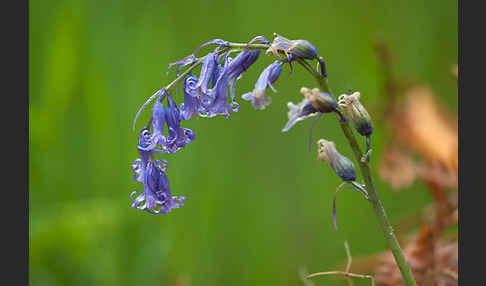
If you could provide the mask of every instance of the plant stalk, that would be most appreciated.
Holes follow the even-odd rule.
[[[341,127],[349,143],[360,168],[361,173],[364,179],[366,187],[368,191],[369,199],[384,235],[386,241],[388,246],[391,250],[404,280],[408,286],[417,286],[412,273],[407,263],[404,255],[401,249],[392,227],[388,219],[372,177],[369,162],[362,160],[362,153],[358,143],[348,122],[343,115],[341,109],[336,114]],[[332,94],[326,78],[314,69],[308,62],[300,58],[297,62],[310,72],[317,81],[322,91]],[[267,50],[270,45],[260,44],[230,43],[229,48],[256,50]],[[200,58],[183,73],[166,87],[167,90],[173,88],[175,84],[181,80],[192,70],[201,64],[203,58]]]
[[[407,263],[404,255],[401,249],[390,222],[389,221],[380,199],[379,194],[374,183],[371,173],[370,163],[361,161],[362,156],[363,156],[355,137],[348,123],[340,121],[340,124],[343,131],[350,144],[356,159],[360,168],[361,173],[365,182],[366,188],[368,190],[369,200],[373,207],[374,212],[378,220],[388,246],[391,250],[397,264],[399,268],[403,278],[407,285],[412,286],[417,286],[412,273]]]
[[[336,114],[341,127],[350,145],[359,167],[365,183],[366,189],[368,190],[369,200],[373,207],[374,212],[377,218],[384,235],[387,244],[391,251],[400,270],[402,277],[408,286],[417,286],[417,285],[410,268],[407,263],[404,255],[401,249],[392,227],[388,219],[372,177],[369,162],[362,160],[363,155],[359,146],[359,145],[347,120],[343,120],[343,117],[338,115],[343,112],[341,111]],[[314,76],[323,91],[331,93],[326,78],[321,75],[306,62],[302,60],[297,61]]]

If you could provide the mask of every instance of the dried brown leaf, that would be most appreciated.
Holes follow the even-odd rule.
[[[410,242],[403,250],[404,254],[418,285],[425,286],[434,286],[438,285],[449,286],[453,286],[458,285],[457,276],[458,263],[457,246],[457,241],[450,242],[436,241],[434,234],[433,229],[422,223],[420,230],[415,239]],[[382,255],[380,265],[376,267],[375,277],[378,285],[387,286],[398,286],[405,285],[402,279],[401,274],[397,266],[391,253],[388,251]]]
[[[407,91],[405,100],[402,104],[401,108],[397,108],[395,113],[391,119],[391,123],[394,136],[401,144],[421,155],[424,159],[433,164],[440,164],[446,167],[449,172],[457,176],[458,158],[458,133],[457,126],[450,117],[438,104],[435,99],[433,92],[428,88],[417,85]]]
[[[379,167],[379,173],[384,180],[391,184],[392,190],[398,190],[409,187],[413,182],[417,176],[416,166],[411,157],[409,156],[399,149],[389,146],[385,148],[384,154],[380,162]]]

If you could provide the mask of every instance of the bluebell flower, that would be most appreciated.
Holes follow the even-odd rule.
[[[260,50],[246,50],[242,52],[235,58],[236,63],[234,63],[235,65],[234,70],[232,70],[232,74],[236,76],[237,77],[247,70],[251,65],[257,61],[261,52]],[[237,57],[241,57],[241,62],[239,64],[238,62],[240,59]]]
[[[222,73],[229,62],[230,60],[231,62],[231,58],[227,57],[225,57],[225,60],[227,61],[223,61],[223,64],[219,65],[218,63],[220,60],[224,55],[222,54],[223,55],[215,56],[216,60],[216,65],[213,70],[213,72],[211,84],[211,88],[214,88],[216,84],[217,80]]]
[[[296,123],[307,118],[317,115],[319,112],[312,104],[312,102],[306,97],[304,97],[301,102],[297,105],[293,104],[292,102],[288,102],[288,109],[289,107],[288,116],[288,121],[286,125],[282,130],[282,132],[286,132]]]
[[[235,99],[235,89],[237,80],[241,78],[243,73],[248,70],[248,68],[256,62],[261,52],[260,50],[243,50],[234,60],[229,67],[229,78],[228,82],[230,87],[231,105],[232,105],[233,111],[237,112],[239,110],[239,106]],[[256,41],[260,41],[265,44],[268,44],[269,42],[265,37],[261,36],[257,36],[248,42],[248,45]]]
[[[152,135],[150,131],[146,128],[143,128],[140,133],[139,135],[137,148],[140,154],[142,162],[147,162],[149,159],[149,157],[153,157],[152,147],[151,149],[150,146],[152,143]]]
[[[239,79],[243,72],[247,70],[258,58],[260,51],[256,51],[244,50],[233,59],[224,61],[223,71],[221,70],[212,90],[214,98],[210,105],[207,108],[209,118],[216,115],[224,115],[229,118],[229,110],[237,111],[237,104],[235,100],[234,90],[236,82]],[[227,88],[230,84],[232,105],[228,104],[228,92]]]
[[[230,74],[228,82],[230,87],[231,105],[232,111],[237,112],[239,109],[239,105],[236,101],[235,90],[237,80],[239,80],[244,72],[257,60],[259,56],[261,51],[258,50],[254,51],[250,51],[244,56],[241,57],[243,58],[240,65],[236,61],[233,65],[234,69],[230,70]],[[241,52],[234,60],[237,61],[239,56],[245,52]]]
[[[165,89],[159,96],[156,100],[153,106],[152,111],[152,135],[150,136],[147,135],[148,130],[144,129],[141,134],[144,136],[145,140],[139,141],[139,150],[151,151],[159,153],[163,153],[167,151],[163,150],[159,150],[154,148],[158,145],[164,146],[166,143],[166,138],[163,132],[165,124],[165,109],[163,104],[161,101],[165,94]]]
[[[218,64],[218,57],[216,53],[208,53],[203,60],[199,79],[196,87],[200,102],[201,107],[198,113],[202,117],[207,117],[209,112],[208,113],[207,107],[212,103],[214,99],[214,95],[209,85],[212,80],[214,86],[214,84],[219,75],[220,68]]]
[[[141,158],[135,160],[132,166],[134,173],[134,181],[143,183],[143,192],[135,198],[138,193],[137,189],[131,193],[130,197],[132,201],[132,208],[143,210],[153,214],[164,214],[169,212],[174,208],[178,208],[183,205],[186,197],[178,196],[172,196],[170,190],[168,179],[165,173],[168,165],[167,161],[163,160],[155,160],[153,156],[153,152],[142,150],[146,149],[147,139],[151,136],[149,131],[145,129],[141,132],[139,140],[139,151]]]
[[[198,79],[195,75],[188,74],[185,78],[183,83],[184,97],[184,103],[181,103],[180,108],[180,115],[182,120],[189,120],[194,115],[198,114],[200,106],[198,91],[197,84],[198,86]]]
[[[165,143],[162,147],[170,153],[174,153],[178,150],[183,147],[187,144],[193,141],[195,136],[192,130],[184,128],[181,128],[180,123],[181,119],[179,110],[176,104],[170,95],[167,96],[168,106],[165,110],[165,120],[167,124],[168,130],[168,135]]]
[[[242,95],[243,100],[251,101],[254,108],[258,110],[262,110],[271,103],[270,97],[266,97],[265,94],[267,87],[271,87],[274,92],[276,92],[272,85],[276,81],[280,75],[282,70],[282,61],[276,61],[268,66],[260,75],[255,85],[254,91]]]

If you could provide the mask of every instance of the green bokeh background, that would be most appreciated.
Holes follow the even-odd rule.
[[[132,181],[131,163],[138,157],[136,148],[137,134],[130,127],[140,105],[155,91],[170,81],[165,74],[168,64],[185,56],[205,41],[215,38],[244,43],[258,34],[271,39],[274,31],[291,38],[304,38],[314,43],[327,62],[330,85],[338,95],[350,88],[361,91],[363,103],[372,111],[384,106],[381,90],[383,76],[372,45],[376,36],[382,37],[396,55],[396,74],[411,77],[432,87],[449,110],[457,113],[457,84],[449,73],[452,64],[457,63],[457,1],[350,1],[189,1],[30,1],[30,79],[29,131],[30,283],[36,285],[302,285],[298,272],[302,266],[309,272],[333,270],[345,260],[343,241],[348,239],[354,258],[384,250],[384,240],[370,206],[357,193],[341,192],[338,201],[339,232],[332,228],[331,200],[339,179],[306,148],[311,120],[300,122],[286,134],[279,132],[287,120],[287,101],[300,101],[299,87],[314,87],[314,82],[297,64],[292,76],[287,76],[287,67],[275,86],[279,92],[265,111],[255,111],[248,102],[240,100],[241,109],[228,119],[219,118],[193,120],[183,123],[196,132],[196,140],[175,154],[161,157],[169,160],[168,174],[173,195],[186,195],[186,205],[166,215],[155,216],[130,208],[129,194],[142,186]],[[409,190],[399,193],[391,192],[389,185],[376,176],[377,185],[390,218],[394,223],[421,208],[431,200],[418,181]],[[323,116],[314,132],[314,141],[321,137],[334,141],[342,153],[351,157],[351,151],[333,117]],[[272,60],[262,56],[237,84],[238,96],[252,89],[260,71]],[[373,162],[375,171],[387,136],[383,122],[375,121]],[[346,285],[344,280],[328,277],[315,280],[316,285]],[[143,112],[139,126],[148,119],[149,112]],[[356,281],[356,285],[368,285],[369,281]]]

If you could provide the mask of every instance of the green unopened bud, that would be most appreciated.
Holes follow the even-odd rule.
[[[295,56],[311,60],[317,57],[318,53],[316,48],[313,44],[306,40],[293,40],[289,50],[290,53],[295,55]]]
[[[290,40],[278,34],[274,33],[275,38],[270,46],[267,50],[266,53],[272,52],[275,57],[280,57],[277,52],[281,51],[284,52],[288,59],[292,56],[300,58],[303,58],[311,60],[317,57],[318,53],[316,48],[313,44],[306,40]]]
[[[352,182],[356,180],[356,173],[353,162],[342,155],[336,150],[335,143],[324,139],[317,140],[318,148],[318,158],[321,162],[326,161],[335,172],[343,181],[348,182]]]
[[[369,137],[373,132],[373,126],[371,118],[369,114],[362,104],[359,102],[360,96],[360,92],[356,92],[351,95],[342,94],[339,98],[339,104],[347,109],[347,112],[355,128],[360,135]]]

